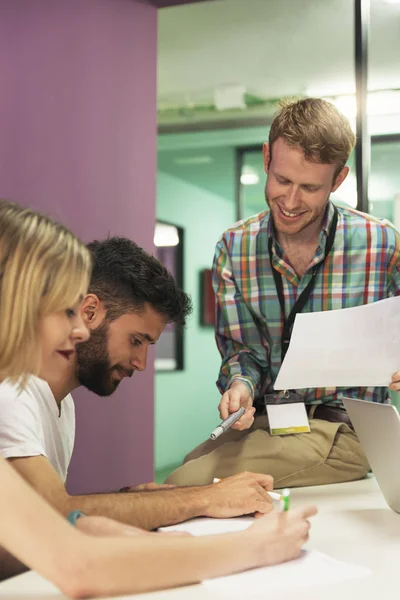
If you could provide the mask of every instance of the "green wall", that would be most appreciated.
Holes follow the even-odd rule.
[[[159,171],[157,179],[157,218],[182,226],[185,230],[184,269],[184,288],[193,298],[194,310],[185,332],[185,368],[184,372],[156,373],[155,382],[155,463],[157,480],[161,481],[169,471],[182,462],[184,455],[206,438],[219,421],[217,407],[220,396],[215,384],[220,362],[214,339],[213,329],[199,325],[199,274],[202,269],[211,267],[216,242],[224,230],[235,221],[233,195],[233,183],[228,167],[225,173],[220,173],[220,183],[225,180],[224,196],[211,193],[207,188],[206,175],[203,180],[205,187],[191,184],[178,177]],[[197,165],[202,168],[207,169],[207,165]],[[231,156],[232,166],[234,155],[232,150]]]

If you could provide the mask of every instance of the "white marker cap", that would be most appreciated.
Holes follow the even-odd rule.
[[[210,435],[210,439],[214,440],[218,438],[224,431],[224,429],[220,426],[217,427],[217,428],[213,430],[213,431]]]

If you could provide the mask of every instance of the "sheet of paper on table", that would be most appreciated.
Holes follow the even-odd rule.
[[[364,577],[370,574],[369,569],[340,561],[332,558],[320,552],[311,550],[312,551],[304,551],[299,559],[279,565],[257,569],[225,577],[205,581],[202,585],[217,590],[222,594],[236,595],[242,598],[248,598],[252,596],[263,595],[263,597],[274,595],[278,592],[291,589],[295,591],[298,587],[322,585],[330,585],[347,580]]]
[[[290,344],[274,386],[276,390],[327,387],[388,386],[392,376],[400,367],[400,296],[357,307],[329,311],[297,314],[293,328]]]
[[[260,594],[264,595],[291,588],[323,584],[327,585],[347,580],[366,576],[370,574],[369,569],[333,559],[317,550],[303,551],[301,558],[279,565],[257,569],[229,576],[204,581],[202,585],[244,598]],[[254,518],[245,517],[229,519],[215,519],[203,518],[195,519],[163,529],[169,531],[186,531],[194,535],[208,535],[245,530],[254,522]]]

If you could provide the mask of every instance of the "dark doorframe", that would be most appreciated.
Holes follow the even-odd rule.
[[[368,84],[368,46],[370,22],[370,0],[355,0],[355,72],[357,113],[356,120],[356,134],[357,138],[355,150],[356,177],[357,179],[357,209],[363,212],[368,212],[368,188],[370,164],[371,146],[371,142],[368,130],[367,102]]]

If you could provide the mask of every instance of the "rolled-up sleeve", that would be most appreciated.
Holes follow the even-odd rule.
[[[215,331],[216,341],[222,360],[217,386],[221,393],[225,392],[234,380],[244,381],[250,387],[253,398],[261,395],[268,378],[268,365],[267,361],[268,349],[261,336],[253,315],[236,283],[232,268],[231,260],[225,238],[224,237],[217,243],[213,266],[213,286],[216,298],[216,312]]]

